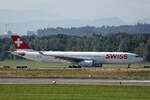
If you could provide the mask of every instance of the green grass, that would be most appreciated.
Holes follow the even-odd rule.
[[[20,66],[24,65],[29,67],[27,68],[34,69],[44,68],[48,68],[55,67],[53,68],[60,67],[64,67],[69,66],[67,64],[57,63],[53,63],[39,62],[27,60],[6,60],[4,61],[0,61],[0,66],[2,66],[6,65],[11,67],[12,68],[16,68],[16,66],[20,65]]]
[[[27,60],[6,60],[4,61],[0,61],[0,67],[5,65],[10,66],[12,67],[10,68],[16,68],[17,65],[24,65],[28,66],[28,68],[32,69],[47,68],[56,68],[60,67],[58,68],[68,67],[69,65],[70,64],[58,63],[51,63],[39,62]],[[103,64],[103,68],[126,68],[129,66],[126,64]],[[145,63],[141,64],[131,64],[131,68],[139,68],[145,66],[145,65],[150,66],[150,63]]]
[[[0,85],[0,100],[150,100],[150,87],[138,86],[106,86],[88,85],[36,85],[32,84],[34,85]]]
[[[92,75],[92,77],[105,78],[109,78],[134,79],[150,79],[150,69],[146,69],[142,68],[141,67],[145,65],[150,65],[150,63],[138,64],[133,64],[131,67],[131,69],[127,69],[127,65],[125,64],[120,65],[114,64],[104,64],[104,70],[100,68],[90,68],[84,69],[86,68],[80,69],[75,69],[77,70],[71,69],[53,70],[43,69],[46,68],[50,68],[63,67],[67,67],[67,64],[53,63],[47,63],[24,60],[16,61],[11,61],[7,60],[9,61],[1,61],[0,63],[0,67],[4,66],[5,65],[9,66],[13,69],[7,70],[0,69],[0,76],[17,76],[32,77],[42,77],[40,76],[47,77],[87,77],[90,75]],[[18,65],[24,65],[28,66],[28,69],[24,70],[20,70],[16,69],[17,64]],[[112,69],[110,68],[117,68],[116,70]]]

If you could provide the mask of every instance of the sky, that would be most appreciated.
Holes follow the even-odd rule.
[[[149,18],[150,18],[150,12],[149,14],[150,4],[150,0],[0,0],[0,9],[15,10],[22,11],[27,10],[25,11],[35,10],[37,11],[49,13],[59,19],[59,18],[70,19],[90,20],[100,19],[105,18],[109,18],[114,17],[119,18],[129,23],[131,23],[142,19]]]

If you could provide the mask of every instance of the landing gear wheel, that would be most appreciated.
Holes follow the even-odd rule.
[[[73,66],[68,66],[68,68],[73,68]]]
[[[128,68],[130,68],[130,65],[132,64],[128,64]]]
[[[81,66],[77,66],[73,65],[72,66],[68,66],[68,68],[81,68]]]

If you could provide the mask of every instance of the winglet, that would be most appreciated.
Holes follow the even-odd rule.
[[[12,35],[11,37],[13,41],[15,48],[18,49],[22,50],[23,49],[31,49],[23,40],[20,36],[16,35]]]

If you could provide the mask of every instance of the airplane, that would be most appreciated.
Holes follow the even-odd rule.
[[[77,51],[79,52],[71,51],[37,51],[30,48],[23,40],[20,36],[16,35],[12,35],[11,37],[13,41],[13,43],[16,49],[16,51],[11,52],[12,54],[23,57],[24,58],[36,61],[49,62],[70,63],[69,69],[70,68],[81,68],[82,66],[89,67],[102,67],[102,64],[128,64],[128,68],[130,65],[130,64],[139,63],[143,61],[143,58],[138,55],[133,53],[123,52],[83,52]]]

